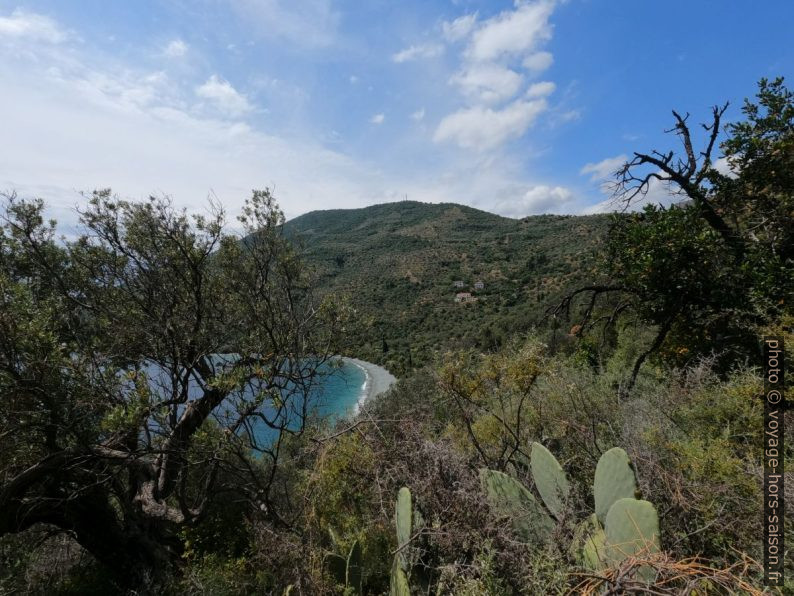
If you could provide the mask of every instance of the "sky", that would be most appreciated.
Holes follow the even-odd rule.
[[[713,104],[731,101],[726,121],[738,120],[743,99],[753,95],[760,77],[794,76],[794,3],[788,1],[669,0],[663,3],[620,0],[514,1],[442,0],[138,0],[131,2],[100,0],[0,0],[0,191],[44,198],[53,217],[69,224],[91,190],[110,187],[121,197],[137,200],[164,195],[191,211],[205,210],[212,196],[234,215],[253,189],[271,188],[288,218],[316,209],[351,208],[404,199],[461,203],[510,217],[544,213],[588,213],[610,209],[604,181],[634,151],[676,148],[675,138],[663,132],[672,125],[671,109],[692,113],[692,123],[708,120]],[[665,190],[656,188],[648,199],[664,201]]]

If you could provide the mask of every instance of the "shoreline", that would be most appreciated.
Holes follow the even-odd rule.
[[[355,358],[344,356],[339,356],[344,362],[353,365],[363,370],[365,374],[365,381],[358,399],[353,409],[353,414],[357,415],[363,405],[367,400],[380,394],[388,390],[397,380],[388,370],[381,366]]]

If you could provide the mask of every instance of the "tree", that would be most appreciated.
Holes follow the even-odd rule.
[[[760,81],[756,104],[747,99],[742,110],[746,120],[725,126],[727,137],[720,145],[724,167],[717,168],[713,157],[727,105],[713,107],[711,123],[701,125],[706,134],[701,152],[695,153],[695,135],[685,116],[673,111],[675,126],[669,131],[678,135],[683,151],[637,153],[617,171],[613,196],[628,209],[647,194],[652,184],[662,183],[686,201],[669,207],[647,204],[641,213],[617,215],[608,237],[603,282],[571,292],[554,310],[554,314],[567,313],[576,297],[587,296],[581,332],[601,321],[612,325],[620,313],[635,310],[643,323],[657,327],[656,337],[635,363],[628,386],[632,386],[645,359],[667,347],[669,355],[681,362],[707,352],[718,352],[726,365],[740,358],[755,358],[757,330],[792,310],[786,299],[794,293],[794,174],[794,96],[780,79]],[[599,307],[609,307],[601,317],[593,316]]]
[[[7,196],[0,236],[0,475],[0,535],[19,532],[43,522],[66,531],[127,585],[166,568],[178,559],[182,546],[176,535],[180,529],[200,521],[209,504],[233,489],[236,500],[248,500],[274,524],[287,525],[274,504],[282,487],[277,483],[289,437],[303,432],[312,413],[309,392],[329,354],[336,353],[342,315],[331,303],[314,301],[307,272],[280,233],[283,217],[269,191],[255,191],[239,219],[247,235],[243,241],[224,231],[225,213],[216,205],[209,216],[188,217],[162,198],[136,204],[115,198],[107,191],[95,192],[80,218],[84,231],[77,239],[55,241],[55,222],[43,221],[43,203]]]

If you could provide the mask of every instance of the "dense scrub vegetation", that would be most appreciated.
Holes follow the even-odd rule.
[[[528,330],[544,321],[547,307],[594,274],[597,254],[609,224],[610,216],[532,216],[517,221],[461,205],[404,201],[359,209],[312,212],[289,221],[284,228],[288,235],[301,241],[304,258],[318,270],[318,291],[346,296],[357,315],[357,325],[348,330],[353,352],[363,359],[381,363],[400,374],[432,362],[436,351],[461,348],[496,349],[515,333]],[[458,291],[472,292],[478,301],[465,304],[453,302]],[[485,283],[482,291],[473,288],[477,280]],[[464,288],[455,288],[454,281],[463,281]]]
[[[395,501],[400,487],[407,486],[425,522],[413,540],[416,550],[411,582],[417,590],[425,580],[445,594],[549,594],[584,590],[590,577],[571,547],[578,524],[593,513],[593,478],[600,455],[612,446],[624,447],[634,466],[640,495],[658,510],[662,555],[649,558],[659,578],[670,582],[656,589],[662,593],[680,593],[688,586],[709,593],[760,591],[760,452],[762,403],[757,397],[762,381],[755,370],[737,369],[723,379],[706,362],[686,371],[646,370],[630,400],[618,399],[614,387],[623,370],[624,350],[616,350],[603,373],[595,372],[572,341],[556,354],[534,337],[486,357],[471,351],[448,355],[437,369],[420,372],[368,404],[357,420],[301,437],[288,447],[295,453],[294,464],[280,473],[291,490],[280,492],[274,504],[289,525],[276,529],[265,515],[231,499],[218,503],[181,534],[185,545],[178,575],[155,588],[169,593],[211,594],[280,593],[292,584],[294,594],[342,593],[325,563],[328,552],[347,552],[356,541],[360,544],[363,593],[386,593],[397,542],[394,525]],[[527,464],[531,440],[541,441],[556,456],[570,479],[571,491],[552,541],[528,547],[514,532],[512,517],[494,515],[481,485],[478,468],[506,471],[539,496]],[[61,536],[40,532],[4,540],[7,588],[33,586],[49,593],[80,593],[110,585],[94,562]],[[43,570],[42,559],[53,561]]]
[[[713,171],[709,157],[695,162],[685,118],[677,118],[687,157],[639,153],[619,174],[619,190],[641,189],[647,178],[636,169],[652,164],[692,200],[692,204],[617,217],[606,236],[598,272],[593,259],[576,270],[571,234],[591,235],[605,220],[549,217],[514,223],[459,207],[398,204],[335,214],[310,214],[294,225],[321,268],[326,296],[356,279],[351,265],[375,264],[359,286],[375,325],[351,328],[333,301],[315,302],[307,274],[280,233],[280,215],[268,193],[256,193],[245,215],[251,224],[246,242],[224,235],[219,222],[190,222],[161,202],[142,207],[99,194],[83,217],[89,236],[59,245],[43,221],[39,204],[10,201],[0,241],[2,435],[0,443],[0,591],[50,594],[133,593],[183,594],[680,594],[761,594],[763,380],[759,369],[758,337],[781,336],[792,359],[794,314],[791,310],[794,100],[781,81],[761,82],[758,104],[745,105],[746,122],[731,125],[721,150],[735,168],[730,176]],[[400,381],[347,421],[289,426],[272,413],[297,403],[284,397],[284,366],[298,354],[320,356],[342,347],[404,367]],[[499,297],[431,315],[425,298],[452,298],[452,281],[472,275],[499,289]],[[546,275],[570,262],[570,278],[555,285],[557,324],[533,327],[531,315],[550,303],[528,302],[526,290]],[[460,249],[434,239],[442,228],[463,230],[455,242],[482,236],[482,259],[462,270]],[[171,368],[173,381],[153,391],[138,365],[145,359]],[[794,421],[787,413],[786,498],[793,503],[792,453]],[[269,412],[276,442],[258,445],[251,423]],[[235,349],[250,356],[212,370],[213,354]],[[473,335],[502,320],[498,341],[476,342]],[[396,360],[393,346],[416,346],[417,361]],[[296,368],[289,381],[311,383],[317,370]],[[504,303],[514,279],[526,280],[513,305]],[[794,592],[794,565],[787,560],[785,594]],[[442,270],[433,278],[431,262],[407,261],[436,254]],[[184,420],[196,409],[203,414],[186,434]],[[629,510],[637,524],[622,524],[618,514]],[[201,383],[191,394],[186,369]],[[535,250],[538,261],[512,260]],[[545,249],[565,258],[544,262]],[[252,382],[259,388],[252,396],[240,390]],[[379,278],[393,294],[374,291]],[[163,283],[181,272],[183,284]],[[356,242],[373,254],[356,255]]]

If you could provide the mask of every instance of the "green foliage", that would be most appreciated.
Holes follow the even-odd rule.
[[[794,167],[794,97],[781,80],[760,80],[756,103],[746,100],[743,111],[746,120],[725,126],[727,136],[720,146],[730,171],[717,171],[707,150],[697,159],[689,146],[688,166],[675,166],[672,152],[666,164],[640,155],[623,170],[624,179],[629,181],[628,193],[634,188],[630,183],[644,178],[636,169],[648,165],[665,170],[659,173],[690,200],[667,208],[649,204],[641,213],[616,216],[608,236],[603,268],[626,303],[633,308],[645,324],[659,325],[659,341],[651,346],[667,361],[679,366],[688,364],[707,354],[718,353],[722,370],[746,359],[757,362],[756,338],[761,327],[792,311],[788,298],[794,291]],[[689,138],[689,129],[683,120],[674,128],[682,138]],[[710,125],[717,135],[719,110],[715,110],[715,121]]]
[[[622,448],[616,447],[609,450],[602,455],[596,468],[593,490],[595,503],[595,512],[599,521],[603,524],[612,505],[618,500],[624,498],[634,498],[637,490],[636,478],[627,454]]]
[[[455,204],[432,204],[404,201],[359,209],[316,211],[286,222],[284,233],[303,242],[305,259],[316,267],[320,276],[317,288],[323,292],[348,294],[361,322],[349,329],[353,351],[364,359],[385,364],[397,374],[433,362],[435,352],[468,347],[494,352],[515,334],[543,322],[546,307],[566,289],[580,283],[595,266],[594,252],[610,220],[604,215],[579,217],[543,215],[514,220]],[[454,304],[456,279],[470,285],[479,278],[485,282],[485,289],[474,292],[479,301],[469,304]],[[383,350],[384,340],[390,349]]]
[[[555,528],[554,522],[534,497],[521,483],[509,476],[499,471],[482,468],[480,472],[480,479],[483,490],[487,497],[489,504],[498,515],[509,517],[517,535],[526,543],[542,545],[548,541]]]
[[[442,569],[436,594],[452,594],[464,596],[480,596],[485,594],[493,596],[500,596],[511,594],[511,591],[498,569],[497,559],[499,554],[496,547],[490,540],[486,540],[471,565],[466,567],[450,565]]]
[[[721,206],[730,212],[740,224],[743,236],[751,238],[746,273],[751,279],[750,297],[761,311],[776,313],[791,312],[791,304],[778,302],[794,293],[794,282],[791,275],[794,244],[794,129],[794,94],[785,85],[782,77],[771,81],[764,78],[759,81],[756,104],[746,99],[742,110],[746,120],[730,124],[726,129],[730,137],[721,145],[726,158],[737,176],[714,176],[715,193],[722,198]]]
[[[366,504],[366,488],[363,474],[369,474],[377,468],[377,461],[371,448],[356,434],[347,434],[340,437],[332,446],[321,453],[316,462],[315,473],[306,478],[305,490],[323,495],[323,499],[319,499],[313,502],[311,516],[318,527],[324,529],[332,526],[343,536],[355,536],[360,529],[359,517]]]
[[[449,416],[456,415],[469,420],[467,425],[455,425],[449,429],[451,438],[464,449],[472,449],[486,467],[504,468],[510,459],[519,464],[522,437],[533,437],[539,429],[539,413],[542,407],[538,397],[537,379],[549,368],[548,348],[538,341],[512,342],[497,354],[481,355],[470,352],[459,352],[445,356],[438,378],[447,400],[456,405],[457,411],[449,411],[447,423],[453,421]],[[465,430],[468,436],[460,435]]]
[[[711,373],[696,370],[690,373],[691,379],[682,387],[675,386],[657,401],[657,407],[665,413],[657,419],[650,419],[638,438],[644,447],[647,463],[664,474],[651,474],[648,498],[668,513],[665,517],[665,533],[677,541],[686,552],[706,552],[714,555],[730,551],[744,537],[762,531],[756,510],[763,499],[758,479],[746,471],[757,465],[758,445],[763,444],[762,427],[756,422],[763,417],[763,402],[757,398],[762,381],[758,375],[749,370],[738,370],[722,381]],[[693,533],[693,528],[720,525],[720,531]],[[788,447],[784,457],[791,460],[794,450]],[[669,486],[678,487],[671,492]]]
[[[596,511],[576,527],[568,552],[582,565],[592,570],[599,570],[608,565],[619,565],[628,557],[640,554],[649,555],[659,552],[659,526],[657,512],[651,503],[636,498],[636,480],[627,455],[623,449],[616,447],[602,454],[597,465],[594,486]],[[481,483],[491,506],[501,514],[512,517],[515,531],[528,542],[543,544],[549,540],[554,530],[554,522],[540,507],[531,493],[516,480],[498,471],[480,469]],[[547,508],[559,518],[569,490],[567,480],[555,457],[538,443],[533,443],[531,467],[536,486],[543,496]],[[639,572],[649,582],[652,578],[652,570],[644,569]]]
[[[537,442],[533,442],[531,449],[531,458],[530,462],[533,479],[546,507],[559,521],[562,517],[564,508],[569,492],[569,485],[565,474],[557,459],[547,449]]]
[[[254,593],[272,593],[272,575],[269,570],[256,570],[250,560],[245,557],[237,557],[229,558],[211,554],[198,559],[185,568],[183,577],[176,577],[172,585],[165,589],[157,590],[161,593],[177,595],[187,594],[229,596],[241,596]]]
[[[576,251],[593,245],[605,218],[538,217],[515,221],[452,205],[395,204],[364,209],[308,214],[287,224],[268,193],[257,193],[243,218],[264,228],[243,241],[221,235],[215,218],[194,221],[162,204],[135,205],[99,192],[85,216],[94,237],[57,243],[37,204],[12,203],[0,238],[0,427],[20,430],[0,434],[0,476],[11,479],[78,451],[81,459],[47,468],[26,493],[0,502],[0,592],[111,593],[123,587],[74,542],[81,519],[69,518],[69,535],[52,536],[49,524],[9,534],[9,525],[50,511],[51,495],[70,505],[55,513],[88,512],[89,526],[104,530],[94,558],[120,553],[178,559],[181,573],[166,584],[138,576],[135,590],[168,594],[324,593],[459,594],[576,593],[584,569],[611,579],[634,564],[627,556],[655,555],[654,567],[629,570],[660,594],[692,590],[745,593],[761,585],[758,571],[761,489],[758,473],[762,380],[755,369],[728,367],[735,357],[751,355],[758,333],[784,335],[790,347],[791,237],[794,102],[781,81],[761,81],[758,103],[745,105],[746,122],[730,125],[723,151],[735,172],[727,177],[708,168],[696,198],[709,200],[741,238],[740,251],[703,218],[697,203],[619,216],[610,238],[609,269],[627,290],[591,318],[619,311],[627,299],[640,319],[621,317],[605,336],[559,327],[550,337],[512,340],[538,319],[542,304],[587,275],[593,261]],[[247,443],[225,416],[206,416],[177,450],[162,450],[168,432],[186,409],[153,383],[141,360],[176,358],[182,366],[237,344],[244,353],[268,354],[266,324],[289,324],[286,308],[249,307],[258,290],[285,306],[282,283],[289,277],[303,302],[310,280],[279,232],[307,239],[304,252],[318,268],[328,299],[312,311],[341,326],[334,292],[350,291],[362,325],[348,330],[358,353],[404,370],[429,362],[438,348],[461,348],[369,403],[353,426],[292,433],[260,460],[246,457]],[[170,453],[178,453],[179,473],[154,505],[174,516],[201,507],[200,517],[163,525],[139,515],[147,494],[133,490]],[[207,375],[206,391],[224,396],[229,418],[246,413],[234,392],[247,377],[269,378],[277,363],[256,362]],[[669,320],[660,354],[629,393],[619,392],[620,380]],[[486,281],[476,304],[451,304],[454,279]],[[302,344],[287,325],[276,360]],[[263,390],[246,405],[286,405],[277,394]],[[692,556],[712,578],[690,581],[685,574]],[[259,270],[251,252],[276,258],[277,267]],[[342,335],[318,327],[318,346]],[[696,360],[715,349],[724,360]],[[785,462],[792,460],[794,441],[786,441]],[[638,479],[626,453],[643,466]],[[93,449],[109,449],[95,462]]]
[[[234,559],[249,546],[244,527],[253,510],[261,512],[273,504],[272,483],[285,487],[294,482],[280,476],[291,456],[287,435],[301,431],[301,419],[282,416],[298,398],[282,389],[311,386],[318,374],[316,365],[334,351],[343,317],[330,301],[321,304],[312,297],[310,276],[278,229],[284,220],[269,191],[255,192],[246,205],[242,219],[247,241],[225,231],[222,211],[192,218],[165,199],[136,202],[121,200],[106,190],[94,192],[80,212],[82,236],[55,241],[54,225],[43,222],[43,202],[4,197],[0,217],[0,394],[0,422],[21,432],[0,434],[0,536],[47,522],[71,534],[128,589],[169,571],[186,558],[201,558],[207,550]],[[282,441],[268,459],[253,458],[251,450],[278,436]],[[223,513],[214,507],[217,495],[237,494]],[[254,419],[273,430],[268,440],[255,430]]]

